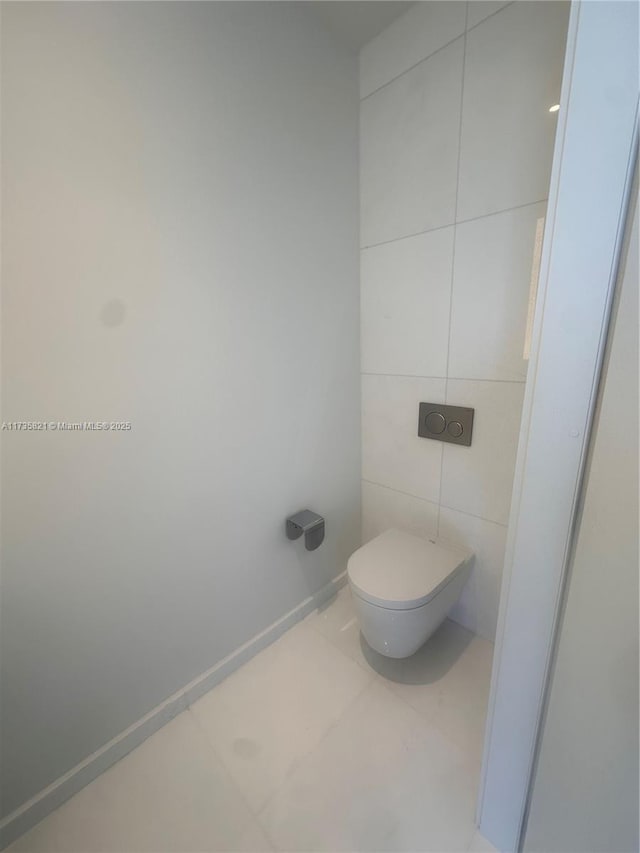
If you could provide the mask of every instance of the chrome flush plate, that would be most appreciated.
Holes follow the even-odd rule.
[[[420,402],[419,409],[418,436],[466,446],[470,446],[472,437],[474,413],[474,408],[447,405],[439,403],[430,403]]]

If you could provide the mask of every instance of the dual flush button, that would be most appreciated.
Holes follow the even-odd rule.
[[[471,442],[474,410],[470,408],[440,404],[420,403],[419,413],[418,436],[469,446]]]
[[[439,435],[446,430],[449,435],[455,438],[462,436],[464,432],[464,426],[458,421],[454,420],[447,422],[443,414],[433,411],[426,416],[425,423],[428,431],[434,435]]]

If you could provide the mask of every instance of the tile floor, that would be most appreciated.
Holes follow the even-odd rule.
[[[485,851],[494,850],[475,829],[474,816],[493,646],[448,620],[419,654],[402,662],[382,658],[364,644],[355,621],[349,590],[345,587],[326,607],[305,619],[128,755],[7,849],[45,853],[229,851]]]

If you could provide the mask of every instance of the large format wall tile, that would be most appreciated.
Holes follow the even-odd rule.
[[[508,520],[524,390],[524,383],[449,380],[447,398],[449,404],[468,406],[475,408],[472,445],[467,447],[445,443],[442,474],[441,505],[506,525]]]
[[[454,219],[457,171],[463,42],[460,38],[362,102],[360,143],[361,245],[368,246],[453,223]]]
[[[450,617],[481,636],[493,640],[496,631],[507,530],[505,526],[442,507],[440,511],[439,537],[468,548],[474,552],[475,556],[471,575],[458,602],[452,611]]]
[[[569,4],[560,2],[528,2],[524,1],[510,5],[469,32],[467,37],[457,219],[463,220],[547,198],[557,118],[557,113],[549,113],[549,107],[559,101]]]
[[[446,374],[447,345],[453,251],[453,226],[363,250],[361,256],[361,366],[364,373],[382,373],[440,377]]]
[[[413,532],[424,537],[436,537],[438,518],[438,504],[396,491],[383,486],[363,481],[362,486],[362,538],[365,543],[389,528],[395,527]]]
[[[509,513],[527,362],[522,358],[537,220],[545,214],[557,117],[548,108],[559,101],[569,4],[552,0],[548,2],[473,0],[469,3],[418,3],[361,51],[361,362],[363,374],[363,536],[366,541],[392,525],[428,536],[438,533],[473,548],[477,555],[476,566],[453,617],[486,638],[494,637],[506,530]],[[473,444],[468,448],[417,438],[417,403],[442,400],[442,377],[446,377],[446,402],[476,408]],[[456,220],[452,267],[450,263],[450,225]],[[466,23],[466,38],[457,34]]]
[[[523,381],[526,377],[527,363],[522,357],[527,317],[530,282],[537,220],[545,215],[545,203],[532,205],[464,223],[457,227],[453,285],[449,367],[449,377]]]
[[[417,3],[376,37],[362,48],[360,55],[360,97],[364,98],[439,49],[463,33],[465,26],[465,2],[435,2]]]
[[[362,380],[362,478],[436,503],[439,497],[442,447],[441,443],[417,437],[419,402],[444,402],[445,380],[405,377],[363,375]]]

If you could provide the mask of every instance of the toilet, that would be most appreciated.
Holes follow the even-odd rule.
[[[403,658],[414,654],[438,628],[458,599],[470,573],[473,555],[471,551],[442,541],[425,539],[394,527],[384,532],[354,552],[348,561],[347,574],[359,626],[369,646],[381,654],[393,658]]]

